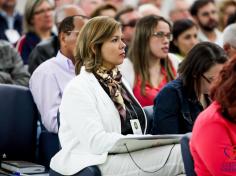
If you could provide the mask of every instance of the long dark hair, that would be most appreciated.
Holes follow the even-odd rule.
[[[176,20],[178,21],[174,22],[172,32],[173,36],[173,40],[170,43],[170,47],[169,52],[172,53],[181,54],[180,50],[179,50],[178,46],[175,45],[174,42],[177,41],[178,37],[184,32],[192,28],[192,27],[196,27],[197,29],[197,26],[192,20],[188,19],[182,19],[180,20]]]
[[[210,69],[213,65],[218,64],[222,64],[226,62],[227,60],[227,56],[223,49],[219,46],[218,45],[211,42],[201,42],[194,46],[190,51],[187,56],[182,62],[179,67],[178,72],[180,77],[183,81],[184,88],[185,86],[189,97],[197,96],[197,98],[200,94],[200,83],[202,75]]]
[[[154,32],[156,27],[160,21],[167,23],[169,25],[170,31],[172,31],[171,24],[164,18],[160,16],[153,15],[149,15],[142,18],[137,22],[135,32],[128,54],[129,59],[132,61],[134,67],[135,75],[136,75],[140,76],[141,82],[141,94],[145,96],[145,91],[144,93],[146,83],[149,82],[150,84],[149,63],[149,59],[151,56],[151,50],[149,45],[149,41]],[[169,81],[173,80],[175,76],[172,70],[171,66],[171,62],[169,58],[164,58],[166,59],[161,60],[161,63],[165,68],[167,72],[167,77],[168,81]]]

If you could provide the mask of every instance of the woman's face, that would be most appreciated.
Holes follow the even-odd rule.
[[[169,50],[170,37],[171,35],[170,28],[168,24],[162,21],[159,21],[158,24],[154,30],[154,32],[150,38],[149,42],[151,53],[155,58],[166,58],[168,54]]]
[[[179,48],[180,52],[180,53],[182,56],[186,56],[190,50],[191,50],[193,46],[197,44],[199,41],[197,37],[197,33],[198,31],[196,27],[194,25],[193,27],[185,31],[179,35],[176,41],[174,41],[174,44]]]
[[[43,31],[50,30],[52,28],[53,24],[53,6],[46,1],[44,1],[36,7],[34,13],[32,20],[33,25],[35,30]]]
[[[103,61],[102,65],[107,68],[110,69],[111,69],[117,66],[118,65],[122,64],[125,57],[125,44],[122,40],[122,32],[120,28],[119,30],[115,31],[113,35],[107,40],[102,44],[101,51],[102,56],[103,60]]]
[[[236,10],[236,7],[233,5],[229,5],[225,8],[223,16],[223,22],[224,24],[222,25],[226,26],[227,25],[227,21],[230,15],[234,14]]]
[[[223,67],[223,64],[216,64],[212,66],[209,70],[202,74],[201,79],[200,77],[201,81],[201,93],[204,94],[208,94],[209,96],[209,92],[211,84],[216,78],[217,80],[217,77],[219,73]]]

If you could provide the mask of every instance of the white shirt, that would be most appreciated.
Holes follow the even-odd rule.
[[[63,92],[67,84],[71,79],[75,77],[75,68],[71,60],[66,57],[67,56],[62,55],[59,51],[56,57],[51,58],[40,65],[33,73],[30,79],[29,86],[35,102],[40,113],[42,122],[48,131],[56,133],[58,132],[57,113],[60,105]]]
[[[219,30],[215,29],[216,39],[214,42],[214,43],[219,45],[219,46],[223,47],[223,36],[221,32]],[[205,34],[200,30],[199,29],[198,35],[199,41],[207,41],[212,42],[210,41],[209,40]]]

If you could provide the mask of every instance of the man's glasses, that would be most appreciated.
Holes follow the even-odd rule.
[[[75,31],[67,31],[67,33],[69,36],[72,32],[73,33],[77,36],[79,35],[80,31],[79,31],[73,30]]]
[[[135,27],[135,26],[137,22],[136,18],[135,20],[132,20],[126,24],[122,24],[123,29],[125,27]]]
[[[163,32],[157,32],[153,33],[153,35],[154,36],[160,39],[164,39],[165,36],[168,40],[172,41],[173,37],[174,36],[170,33],[166,33],[166,34]]]
[[[49,7],[51,8],[43,9],[39,10],[34,12],[33,14],[35,15],[44,14],[47,12],[50,12],[54,10],[54,7]]]
[[[208,83],[211,84],[213,80],[213,79],[208,78],[204,75],[202,73],[201,77]]]

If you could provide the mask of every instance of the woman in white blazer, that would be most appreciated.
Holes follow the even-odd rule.
[[[106,17],[95,17],[88,22],[82,29],[77,42],[76,51],[76,71],[78,75],[69,83],[64,92],[60,108],[60,121],[59,136],[62,149],[51,159],[50,167],[54,174],[50,175],[79,175],[80,171],[88,166],[97,165],[103,175],[121,176],[142,175],[176,175],[184,172],[183,164],[179,145],[168,145],[144,149],[130,153],[139,166],[138,168],[134,163],[128,153],[118,154],[109,154],[109,152],[116,142],[124,135],[145,134],[147,129],[147,121],[143,110],[132,94],[132,92],[122,78],[117,66],[123,62],[125,55],[125,45],[122,40],[121,25],[112,18]]]

